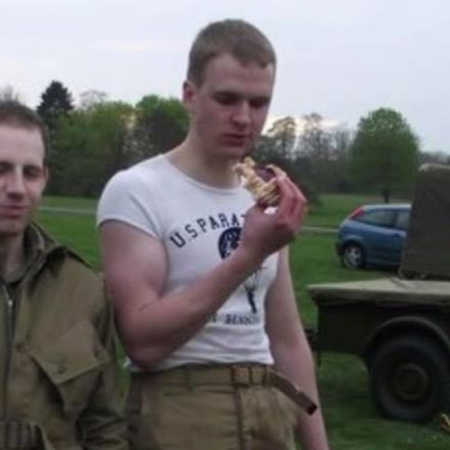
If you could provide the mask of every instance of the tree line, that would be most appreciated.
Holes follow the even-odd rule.
[[[401,113],[390,108],[381,107],[360,119],[356,131],[343,126],[328,126],[324,118],[318,113],[305,114],[300,121],[288,116],[276,120],[257,142],[254,157],[262,163],[270,162],[280,166],[298,183],[313,202],[321,192],[342,192],[379,193],[387,203],[393,195],[407,195],[412,191],[418,166],[423,162],[434,162],[450,164],[450,157],[442,153],[421,153],[419,139]],[[134,105],[120,101],[109,101],[106,93],[93,90],[81,93],[79,105],[75,108],[71,93],[60,81],[52,81],[42,94],[37,112],[48,126],[50,137],[48,160],[51,172],[48,194],[97,197],[110,177],[116,172],[144,159],[171,149],[182,141],[188,129],[189,117],[181,102],[174,98],[166,98],[156,95],[147,95]],[[0,89],[0,99],[21,99],[10,86]]]

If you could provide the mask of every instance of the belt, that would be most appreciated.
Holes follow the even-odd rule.
[[[246,387],[259,385],[266,386],[271,386],[276,388],[283,393],[309,414],[312,414],[318,407],[301,388],[295,385],[289,380],[268,366],[262,365],[251,364],[249,365],[213,365],[209,366],[197,365],[187,365],[158,372],[143,372],[132,374],[132,376],[139,376],[149,377],[157,382],[159,379],[165,384],[180,384],[189,386],[202,385],[222,385],[226,384],[238,387]]]
[[[14,449],[31,450],[38,447],[40,442],[40,435],[38,427],[27,422],[15,420],[4,421],[0,420],[0,448],[5,450]]]

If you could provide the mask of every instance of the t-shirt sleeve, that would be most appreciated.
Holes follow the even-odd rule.
[[[129,171],[122,171],[113,176],[107,183],[98,203],[97,214],[97,227],[110,220],[116,220],[131,225],[148,234],[155,237],[162,238],[162,229],[160,220],[156,212],[157,206],[154,200],[155,194],[150,187]]]

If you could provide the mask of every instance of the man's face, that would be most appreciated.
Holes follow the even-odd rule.
[[[220,158],[229,159],[239,159],[251,150],[255,140],[259,135],[263,127],[271,100],[275,73],[274,65],[269,65],[263,68],[253,62],[244,65],[228,53],[224,53],[210,61],[206,66],[202,84],[198,86],[188,80],[184,86],[183,97],[185,106],[191,114],[191,126],[203,150]]]
[[[44,165],[44,146],[40,132],[37,128],[28,129],[4,124],[0,125],[0,238],[21,234],[29,223],[33,212],[38,205],[47,180],[47,169]]]

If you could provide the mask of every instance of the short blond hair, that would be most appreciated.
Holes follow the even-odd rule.
[[[254,62],[258,64],[263,68],[270,64],[276,65],[276,55],[272,45],[266,36],[257,28],[249,23],[239,19],[228,19],[211,23],[201,30],[198,34],[192,45],[189,56],[187,75],[187,79],[199,86],[203,83],[205,69],[209,61],[213,58],[225,53],[229,53],[243,64]]]

